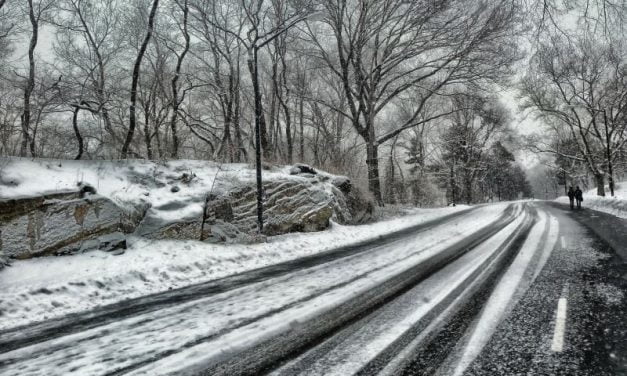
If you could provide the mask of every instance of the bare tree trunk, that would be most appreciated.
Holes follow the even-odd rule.
[[[604,178],[603,174],[599,173],[595,173],[594,176],[595,182],[597,189],[597,195],[600,196],[605,196],[604,182]]]
[[[396,184],[395,167],[394,162],[394,143],[390,149],[388,164],[388,172],[389,172],[385,178],[386,188],[385,188],[387,192],[386,197],[388,203],[393,204],[397,203],[396,196],[395,188]]]
[[[274,147],[278,144],[277,140],[274,136],[275,127],[277,122],[276,117],[276,106],[277,108],[276,99],[276,91],[275,78],[273,75],[272,84],[269,119],[269,126],[267,130],[264,125],[261,135],[261,139],[263,155],[265,159],[269,159],[271,155],[271,151],[270,149]],[[268,132],[270,136],[268,138]],[[265,126],[265,120],[264,123]]]
[[[76,158],[75,156],[75,160],[79,160],[81,159],[84,152],[84,143],[80,131],[78,127],[78,116],[80,109],[79,105],[74,108],[72,121],[73,127],[78,144],[78,152]]]
[[[121,152],[121,158],[123,159],[127,158],[128,152],[132,141],[136,126],[136,112],[137,90],[139,80],[141,64],[149,42],[152,36],[155,18],[159,2],[159,0],[153,0],[152,6],[148,22],[148,29],[140,48],[134,65],[131,88],[129,128],[125,142]]]
[[[190,36],[188,32],[188,17],[189,11],[188,0],[184,0],[183,7],[177,0],[177,5],[182,8],[183,14],[183,33],[185,41],[183,50],[177,59],[175,74],[171,82],[172,94],[172,103],[173,111],[170,122],[170,126],[172,133],[173,149],[172,147],[171,158],[178,158],[179,140],[177,130],[177,121],[179,110],[180,102],[178,90],[178,83],[180,76],[183,62],[190,48]]]
[[[450,172],[449,181],[451,196],[451,202],[452,204],[456,204],[457,198],[455,172],[455,161],[454,159],[452,164],[451,162],[450,168]]]
[[[379,206],[384,206],[381,191],[379,171],[378,148],[371,140],[367,140],[366,149],[367,147],[367,159],[366,161],[368,169],[368,176],[369,188],[371,192],[374,196],[376,201]]]
[[[465,199],[467,204],[471,204],[472,202],[472,182],[471,173],[467,171],[466,171],[464,175],[464,179]]]
[[[20,156],[25,157],[26,155],[28,144],[34,145],[34,140],[30,140],[31,103],[30,102],[31,97],[35,84],[35,60],[34,53],[38,40],[38,19],[36,18],[33,4],[33,0],[28,0],[29,10],[29,17],[32,29],[32,32],[28,51],[29,69],[28,78],[24,92],[24,107],[21,119],[22,127],[22,139],[20,151]],[[31,145],[31,153],[34,157],[34,147]]]
[[[239,69],[238,67],[237,88],[234,94],[234,117],[233,122],[235,134],[235,145],[236,149],[235,158],[236,162],[242,162],[242,156],[247,160],[246,150],[243,144],[241,132],[240,115],[241,107],[240,103],[239,82]]]
[[[153,159],[153,153],[151,141],[150,118],[150,103],[146,103],[144,107],[144,140],[146,148],[147,156],[148,159],[151,160]],[[154,130],[157,135],[159,133],[157,129]]]

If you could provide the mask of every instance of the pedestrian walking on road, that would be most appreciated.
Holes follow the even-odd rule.
[[[581,189],[577,185],[575,192],[575,196],[577,207],[577,209],[581,209],[581,203],[583,200],[583,193]]]
[[[575,192],[572,186],[570,186],[567,194],[570,202],[570,207],[572,211],[574,208]]]

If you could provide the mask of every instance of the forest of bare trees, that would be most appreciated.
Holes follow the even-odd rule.
[[[560,7],[556,4],[550,4],[549,14],[562,15],[561,20],[553,16],[538,30],[534,53],[530,58],[527,72],[521,80],[520,87],[524,108],[538,117],[543,123],[545,132],[542,137],[536,136],[531,139],[531,150],[552,155],[549,164],[559,185],[587,185],[590,176],[599,196],[605,196],[606,183],[613,197],[616,175],[625,172],[627,133],[627,47],[625,40],[624,20],[626,14],[624,2],[602,1],[585,1],[578,7]]]
[[[563,8],[550,1],[478,0],[407,1],[401,0],[0,0],[0,156],[90,159],[144,158],[154,160],[182,158],[251,163],[258,149],[266,162],[288,164],[301,161],[335,173],[346,174],[367,186],[377,203],[393,202],[431,205],[439,194],[451,202],[474,202],[529,194],[523,172],[514,159],[511,116],[497,93],[503,86],[512,86],[520,76],[515,65],[530,60],[530,67],[521,84],[526,106],[554,128],[560,140],[535,145],[547,151],[568,137],[576,150],[555,154],[583,164],[599,180],[623,157],[626,96],[623,37],[612,38],[617,22],[587,27],[608,37],[601,44],[587,32],[569,37],[553,20]],[[522,40],[532,40],[533,55],[525,55]],[[506,188],[504,182],[518,181],[517,186]]]

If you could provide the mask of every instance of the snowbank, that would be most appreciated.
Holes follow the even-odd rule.
[[[116,256],[100,251],[61,257],[47,257],[13,262],[12,266],[0,271],[0,330],[77,312],[131,298],[207,281],[233,274],[313,254],[357,242],[376,238],[387,233],[422,223],[466,208],[458,206],[440,209],[421,209],[408,216],[371,224],[356,226],[344,226],[334,223],[328,231],[316,233],[283,235],[269,238],[267,243],[248,245],[231,245],[209,244],[198,241],[149,240],[134,237],[126,254]],[[115,187],[115,183],[101,184],[101,190],[124,192],[123,187]],[[121,172],[108,170],[115,176]],[[31,185],[33,192],[37,186]]]
[[[596,192],[596,188],[586,192],[584,192],[584,196],[583,207],[607,213],[622,218],[627,218],[627,181],[625,182],[620,182],[616,184],[614,197],[609,196],[609,190],[606,186],[606,192],[607,196],[603,197],[597,196]],[[567,196],[563,196],[556,199],[557,202],[569,204],[569,200]]]

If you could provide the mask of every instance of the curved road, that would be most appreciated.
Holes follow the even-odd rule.
[[[627,236],[620,231],[626,225],[613,217],[597,216],[591,211],[572,212],[562,207],[533,202],[481,206],[384,237],[378,240],[202,284],[132,300],[64,318],[0,332],[0,375],[180,375],[261,374],[284,375],[402,375],[489,375],[522,374],[607,375],[625,373],[626,353],[625,296],[627,277],[623,254]]]

